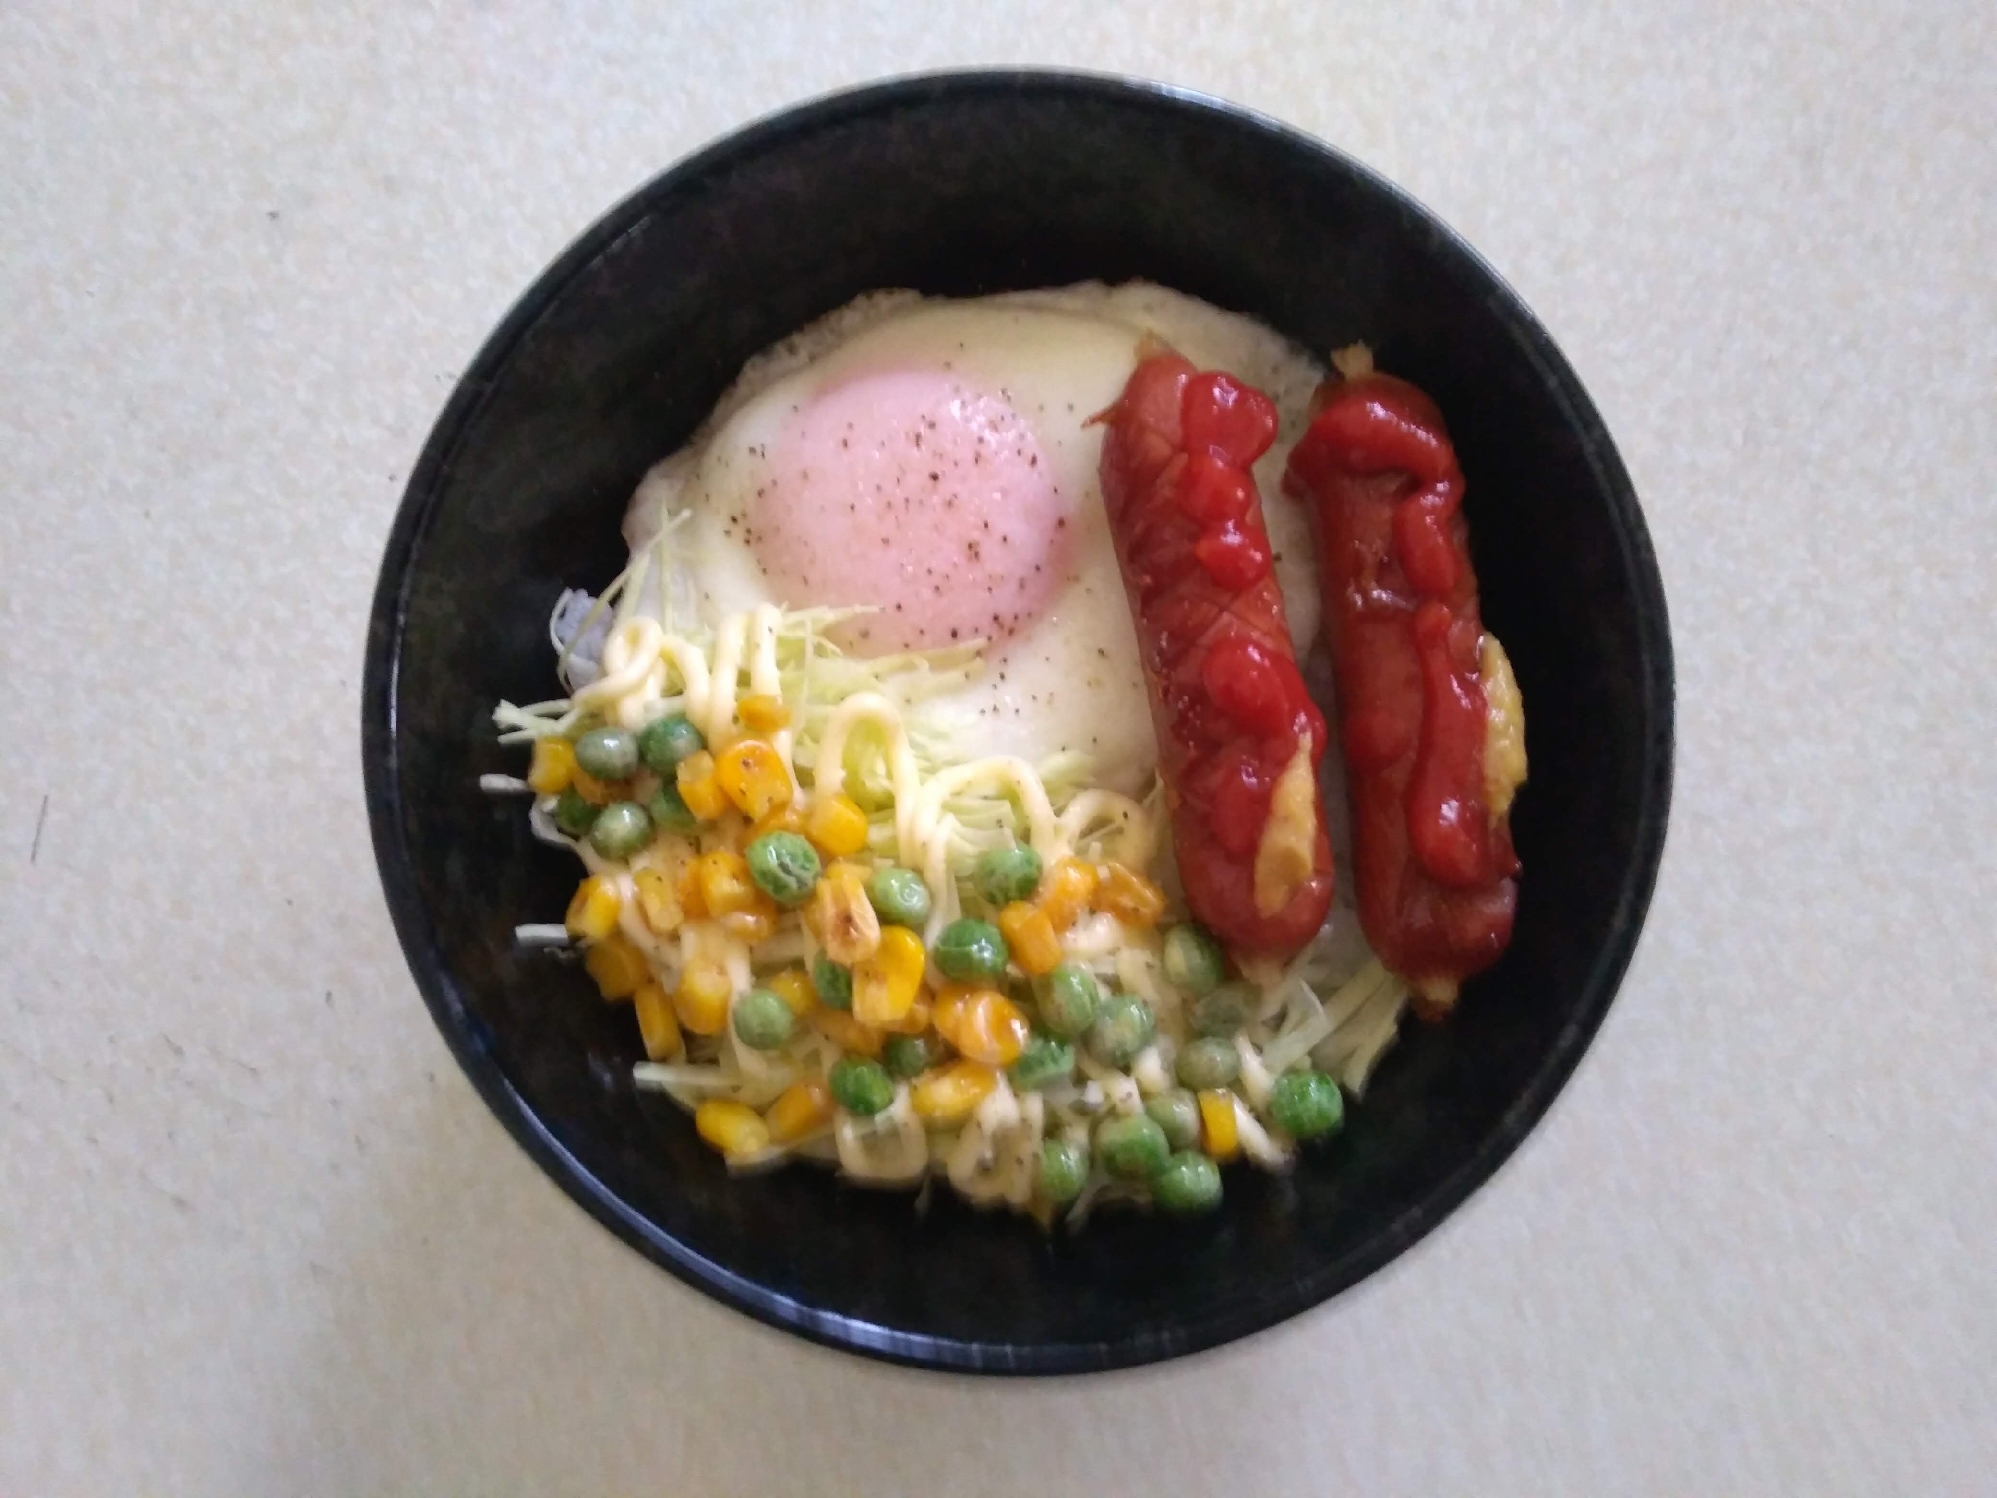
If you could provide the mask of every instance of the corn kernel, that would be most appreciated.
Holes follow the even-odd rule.
[[[800,967],[790,967],[764,978],[762,985],[779,995],[798,1018],[805,1018],[817,1005],[816,992],[805,970]]]
[[[1218,1163],[1225,1163],[1235,1158],[1240,1150],[1238,1124],[1233,1095],[1225,1091],[1203,1090],[1196,1095],[1202,1128],[1202,1149]]]
[[[584,966],[606,1000],[630,999],[650,976],[644,957],[633,944],[621,935],[613,934],[591,944],[584,954]]]
[[[1023,1011],[1009,998],[992,992],[967,1010],[960,1032],[962,1043],[957,1047],[968,1059],[998,1066],[1009,1066],[1019,1059],[1031,1034],[1031,1025]]]
[[[1092,902],[1098,886],[1098,877],[1093,866],[1071,856],[1064,856],[1049,866],[1034,900],[1057,934],[1065,933]]]
[[[782,831],[803,835],[805,831],[805,818],[788,802],[769,811],[749,825],[743,840],[744,845],[772,832]]]
[[[1063,954],[1058,933],[1048,915],[1040,908],[1024,902],[1013,902],[1004,907],[998,918],[998,925],[1007,942],[1013,959],[1028,976],[1041,976],[1051,972],[1060,963]]]
[[[657,983],[649,981],[640,985],[633,997],[634,1009],[647,1057],[654,1062],[669,1060],[683,1051],[683,1038],[670,999]]]
[[[642,868],[633,874],[640,912],[648,928],[658,935],[668,935],[677,930],[686,917],[676,881],[655,868]]]
[[[767,694],[752,694],[742,698],[737,705],[738,716],[743,726],[752,733],[767,734],[789,726],[791,714],[780,697]]]
[[[588,876],[580,882],[566,914],[565,925],[570,935],[578,939],[599,940],[611,934],[615,929],[621,908],[621,899],[614,883],[601,876]]]
[[[965,1004],[980,990],[976,984],[951,982],[944,985],[936,992],[932,1006],[932,1022],[940,1035],[947,1040],[960,1021]]]
[[[727,800],[717,780],[715,759],[711,753],[702,750],[681,761],[675,772],[676,787],[689,810],[699,819],[710,822],[727,808]]]
[[[891,1033],[909,1035],[919,1035],[931,1027],[932,1017],[931,1005],[927,999],[919,995],[905,1014],[898,1019],[883,1024],[881,1028]]]
[[[819,1130],[830,1121],[833,1111],[833,1100],[826,1082],[816,1078],[806,1078],[794,1083],[781,1094],[765,1113],[764,1117],[772,1142],[785,1144]]]
[[[906,927],[894,926],[880,932],[876,953],[858,962],[853,969],[853,1014],[862,1023],[885,1026],[903,1018],[912,1007],[919,991],[926,963],[926,953],[919,935]]]
[[[673,1006],[679,1022],[687,1031],[704,1036],[719,1034],[726,1023],[732,988],[727,972],[721,963],[711,958],[702,957],[690,962],[683,973],[679,987],[673,997]]]
[[[760,818],[779,806],[787,805],[793,794],[790,779],[781,758],[773,747],[759,739],[745,738],[725,748],[715,760],[715,780],[726,798],[751,819]]]
[[[842,795],[815,798],[805,825],[805,834],[821,854],[828,858],[841,858],[857,854],[865,848],[868,835],[868,821],[864,811],[849,797]]]
[[[715,850],[701,855],[697,861],[703,904],[710,918],[756,908],[762,893],[753,882],[746,860],[741,854],[727,850]]]
[[[849,1012],[821,1007],[809,1014],[810,1023],[824,1036],[845,1051],[878,1060],[884,1047],[885,1037],[881,1029],[860,1023]]]
[[[571,783],[583,800],[596,807],[606,806],[615,801],[629,798],[629,783],[624,781],[604,781],[592,776],[576,763],[571,770]]]
[[[805,913],[805,923],[833,962],[849,967],[873,955],[881,944],[882,932],[877,915],[866,893],[867,874],[857,865],[841,861],[830,866],[817,882]]]
[[[917,1115],[931,1121],[943,1123],[961,1122],[998,1086],[999,1074],[993,1066],[969,1060],[961,1060],[925,1074],[912,1085],[910,1096],[911,1106]]]
[[[537,795],[557,794],[571,783],[576,766],[573,747],[567,739],[549,736],[534,741],[527,781]]]
[[[705,920],[709,917],[700,881],[700,871],[698,859],[694,859],[682,866],[675,880],[675,888],[685,921]]]
[[[936,1004],[932,1019],[939,1034],[967,1059],[1003,1067],[1018,1059],[1030,1034],[1030,1023],[1017,1005],[994,989],[974,987],[953,987]]]
[[[1102,865],[1099,885],[1093,905],[1128,926],[1148,928],[1156,924],[1165,910],[1165,898],[1159,885],[1114,861]]]
[[[695,1113],[695,1125],[700,1137],[725,1156],[735,1158],[756,1154],[769,1146],[770,1130],[762,1118],[744,1104],[724,1099],[709,1099],[698,1106]]]

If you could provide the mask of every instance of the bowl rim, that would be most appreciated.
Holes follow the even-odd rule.
[[[1635,492],[1604,423],[1574,371],[1522,299],[1472,246],[1402,188],[1329,144],[1271,116],[1195,90],[1145,78],[1065,69],[951,69],[900,75],[833,92],[764,115],[679,159],[608,209],[544,270],[511,307],[457,381],[410,476],[390,531],[370,610],[361,695],[362,767],[373,846],[393,924],[417,987],[458,1063],[494,1115],[531,1159],[592,1217],[677,1279],[764,1324],[828,1347],[917,1368],[973,1373],[1060,1374],[1127,1368],[1187,1355],[1266,1330],[1357,1285],[1432,1231],[1502,1166],[1553,1104],[1604,1018],[1633,956],[1661,863],[1672,787],[1675,701],[1674,668],[1662,579]],[[1644,745],[1636,840],[1612,918],[1611,937],[1582,982],[1577,1008],[1521,1094],[1473,1153],[1407,1209],[1346,1254],[1255,1299],[1167,1329],[1105,1341],[1007,1343],[908,1332],[811,1306],[768,1289],[687,1248],[625,1202],[561,1143],[504,1073],[444,956],[417,884],[403,819],[395,695],[413,570],[456,455],[515,347],[547,309],[609,245],[642,221],[659,195],[796,137],[872,115],[951,98],[1036,95],[1088,99],[1182,115],[1263,135],[1289,150],[1310,154],[1408,212],[1487,284],[1488,300],[1577,433],[1610,508],[1622,562],[1635,581],[1640,691],[1652,728]]]

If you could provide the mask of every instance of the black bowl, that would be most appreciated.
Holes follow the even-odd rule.
[[[1425,1234],[1495,1170],[1545,1111],[1599,1024],[1633,950],[1662,850],[1671,770],[1673,677],[1662,588],[1635,495],[1595,409],[1543,329],[1478,256],[1398,190],[1321,144],[1247,112],[1150,84],[1026,71],[893,81],[811,104],[750,127],[669,170],[592,227],[519,301],[462,378],[422,455],[388,542],[371,621],[363,699],[363,757],[376,851],[396,927],[423,995],[465,1071],[518,1142],[597,1219],[681,1279],[762,1320],[822,1342],[916,1365],[1014,1373],[1100,1369],[1168,1358],[1265,1328],[1350,1286]],[[1529,708],[1532,775],[1514,822],[1525,871],[1513,947],[1441,1027],[1409,1027],[1340,1139],[1285,1178],[1230,1171],[1223,1211],[1194,1223],[1106,1213],[1072,1237],[970,1210],[942,1191],[919,1213],[906,1194],[870,1194],[810,1168],[732,1180],[674,1107],[633,1090],[636,1027],[571,968],[514,949],[513,925],[559,918],[578,873],[571,858],[530,841],[519,802],[482,797],[479,774],[520,771],[520,755],[494,744],[491,705],[552,695],[546,617],[563,585],[600,585],[620,567],[619,516],[644,468],[685,440],[749,355],[863,291],[892,286],[953,295],[1140,276],[1245,313],[1320,351],[1360,338],[1439,401],[1461,451],[1486,617],[1508,645]]]

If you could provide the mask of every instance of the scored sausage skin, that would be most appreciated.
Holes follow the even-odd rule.
[[[1106,425],[1100,472],[1108,519],[1136,628],[1181,878],[1192,915],[1242,958],[1282,960],[1296,953],[1323,925],[1333,893],[1332,861],[1316,783],[1316,767],[1328,744],[1328,730],[1298,671],[1250,465],[1274,440],[1277,416],[1267,397],[1224,374],[1202,372],[1169,349],[1144,356],[1118,401],[1098,418]]]

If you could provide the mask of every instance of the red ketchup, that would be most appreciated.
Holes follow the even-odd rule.
[[[1371,372],[1321,390],[1322,406],[1289,460],[1285,486],[1316,506],[1325,623],[1334,655],[1353,821],[1357,903],[1366,935],[1387,966],[1438,1007],[1453,1001],[1459,981],[1493,963],[1510,940],[1519,868],[1506,819],[1490,815],[1484,783],[1487,710],[1478,659],[1483,633],[1461,502],[1464,480],[1437,409],[1423,392],[1398,379]]]
[[[1330,851],[1316,797],[1314,767],[1328,745],[1328,731],[1297,670],[1251,466],[1275,440],[1277,415],[1268,397],[1222,373],[1201,373],[1177,354],[1160,353],[1142,360],[1118,402],[1107,413],[1101,473],[1107,512],[1133,614],[1157,733],[1180,873],[1192,914],[1239,954],[1284,959],[1300,948],[1322,925],[1333,893]],[[1295,877],[1268,881],[1258,903],[1257,872],[1276,788],[1302,745],[1313,773]],[[1274,888],[1285,891],[1280,903],[1264,909]]]

